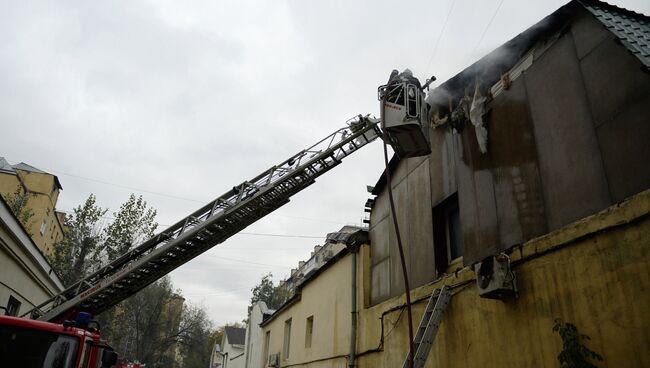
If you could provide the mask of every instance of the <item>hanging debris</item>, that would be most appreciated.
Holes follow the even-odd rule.
[[[483,116],[486,112],[485,103],[488,98],[480,94],[478,79],[475,86],[474,96],[469,111],[469,118],[474,126],[479,147],[480,152],[483,154],[487,153],[488,132],[484,125]]]
[[[449,117],[449,115],[444,115],[444,117],[440,118],[439,113],[439,111],[437,111],[433,114],[431,124],[434,129],[446,124],[447,124]]]

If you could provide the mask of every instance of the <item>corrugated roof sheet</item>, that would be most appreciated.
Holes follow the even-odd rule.
[[[581,1],[582,5],[590,12],[611,32],[618,38],[625,47],[643,63],[646,67],[650,68],[650,17],[636,12],[598,1]]]

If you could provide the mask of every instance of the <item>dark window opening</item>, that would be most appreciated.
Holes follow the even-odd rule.
[[[270,331],[266,331],[265,336],[263,351],[263,364],[267,364],[265,363],[268,362],[269,358],[269,354],[270,336]]]
[[[6,311],[6,315],[11,316],[18,316],[19,311],[21,304],[22,303],[12,296],[9,296],[9,299],[7,303]]]
[[[283,353],[283,357],[284,361],[289,359],[290,350],[291,332],[291,328],[292,320],[291,318],[285,321],[284,332]]]
[[[434,251],[436,271],[440,274],[445,272],[449,264],[463,256],[463,252],[462,235],[457,192],[444,200],[433,208],[432,216],[433,220]]]
[[[309,348],[312,346],[313,326],[313,316],[309,316],[306,321],[305,342],[305,348]]]

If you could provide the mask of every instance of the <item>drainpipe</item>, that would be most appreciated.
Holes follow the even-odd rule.
[[[346,245],[351,253],[352,258],[351,277],[351,329],[350,340],[349,367],[352,368],[356,366],[355,362],[356,358],[357,321],[357,257],[360,246],[355,243]]]

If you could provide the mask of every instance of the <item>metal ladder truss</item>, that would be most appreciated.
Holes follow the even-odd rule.
[[[429,300],[419,325],[415,336],[413,345],[415,352],[414,357],[413,368],[423,368],[425,364],[441,322],[444,313],[449,303],[451,297],[448,286],[444,285],[441,289],[436,289],[432,294]],[[408,354],[402,368],[408,368]]]
[[[95,315],[116,304],[195,257],[227,239],[288,202],[291,196],[314,183],[316,178],[338,165],[346,157],[382,135],[378,125],[379,119],[359,116],[345,127],[336,131],[309,148],[303,150],[281,163],[272,167],[252,179],[245,181],[157,235],[141,244],[95,272],[25,314],[41,320],[57,322],[69,317],[70,312],[86,311]]]

